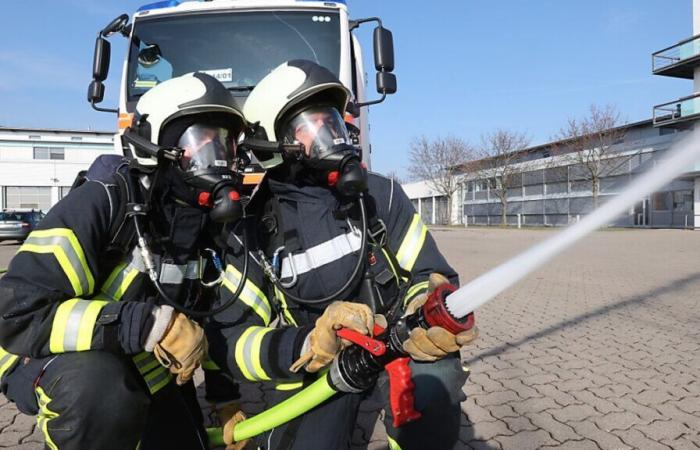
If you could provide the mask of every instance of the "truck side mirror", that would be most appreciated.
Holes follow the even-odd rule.
[[[385,72],[377,72],[376,77],[376,82],[377,92],[384,95],[393,94],[397,91],[396,77],[393,73]]]
[[[375,27],[373,37],[375,69],[380,72],[392,72],[394,69],[394,58],[393,39],[391,31],[381,26]]]
[[[88,90],[87,98],[90,103],[94,105],[95,103],[99,103],[103,100],[105,88],[103,83],[97,80],[93,80],[90,84]]]
[[[100,82],[105,80],[108,76],[111,53],[111,47],[109,42],[100,36],[96,39],[93,60],[93,79]]]
[[[118,113],[118,109],[102,108],[95,105],[104,99],[105,88],[103,81],[108,77],[111,54],[111,45],[105,38],[110,36],[118,32],[125,36],[128,36],[127,32],[130,28],[128,25],[129,16],[124,13],[113,20],[103,29],[98,34],[95,43],[93,58],[93,71],[92,80],[88,88],[87,99],[95,110],[100,111]]]

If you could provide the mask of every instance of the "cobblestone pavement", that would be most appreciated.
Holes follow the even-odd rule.
[[[547,448],[582,449],[700,449],[700,264],[700,233],[675,230],[622,230],[597,232],[478,311],[477,319],[481,333],[478,343],[462,352],[464,361],[471,369],[471,376],[464,389],[469,399],[463,404],[464,418],[459,438],[464,448],[517,450]],[[458,271],[464,283],[554,232],[545,230],[455,229],[432,230],[441,248]],[[22,449],[40,449],[41,436],[34,431],[34,418],[22,416],[0,396],[0,446]],[[360,406],[363,412],[353,438],[353,450],[387,448],[381,424],[375,426],[379,405],[375,398]],[[248,408],[253,412],[259,409],[261,393],[255,388],[247,390]],[[6,245],[0,244],[0,268],[3,264]]]

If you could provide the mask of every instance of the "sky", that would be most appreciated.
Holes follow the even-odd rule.
[[[373,171],[407,176],[409,144],[418,137],[456,136],[478,146],[482,135],[500,128],[525,133],[534,145],[550,141],[570,118],[584,116],[592,104],[616,106],[625,121],[634,122],[651,118],[652,106],[692,94],[692,81],[651,75],[651,54],[692,35],[692,0],[421,0],[346,0],[352,18],[379,16],[394,35],[398,92],[379,105],[370,107]],[[98,31],[120,13],[131,13],[150,0],[0,0],[0,126],[21,127],[115,130],[116,116],[94,111],[85,100],[90,79],[94,41]],[[126,47],[124,39],[113,39],[112,64],[103,106],[116,106],[121,65]],[[373,94],[371,23],[358,30]]]

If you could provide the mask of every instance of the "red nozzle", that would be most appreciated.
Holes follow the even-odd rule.
[[[239,201],[240,199],[240,195],[237,191],[233,190],[228,193],[228,195],[230,200],[235,201]]]
[[[467,317],[461,320],[454,317],[447,309],[445,302],[446,297],[458,288],[450,284],[444,284],[437,287],[436,289],[428,298],[422,309],[423,315],[427,323],[431,326],[439,326],[454,334],[469,330],[474,326],[474,314],[470,313]]]
[[[198,203],[200,206],[207,207],[212,207],[213,205],[211,199],[211,194],[208,192],[201,192],[198,196]]]

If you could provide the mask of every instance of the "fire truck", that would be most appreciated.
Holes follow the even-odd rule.
[[[331,70],[354,95],[345,118],[354,143],[361,149],[364,161],[370,168],[371,156],[368,128],[368,106],[382,101],[396,90],[392,34],[377,17],[351,19],[345,0],[327,1],[287,0],[167,0],[141,6],[131,17],[123,13],[98,32],[93,59],[93,78],[89,86],[87,98],[95,110],[118,114],[118,134],[131,124],[136,103],[141,95],[160,82],[191,72],[205,72],[217,78],[239,99],[242,107],[248,94],[261,79],[281,63],[295,59],[311,60]],[[129,40],[128,50],[122,69],[118,108],[97,106],[103,101],[111,54],[109,38],[120,35]],[[372,34],[378,98],[371,100],[366,99],[366,80],[361,47],[354,31],[367,22],[377,23]],[[253,163],[247,170],[244,182],[249,185],[258,183],[262,175],[261,170]],[[121,139],[115,139],[115,144],[121,151]]]

